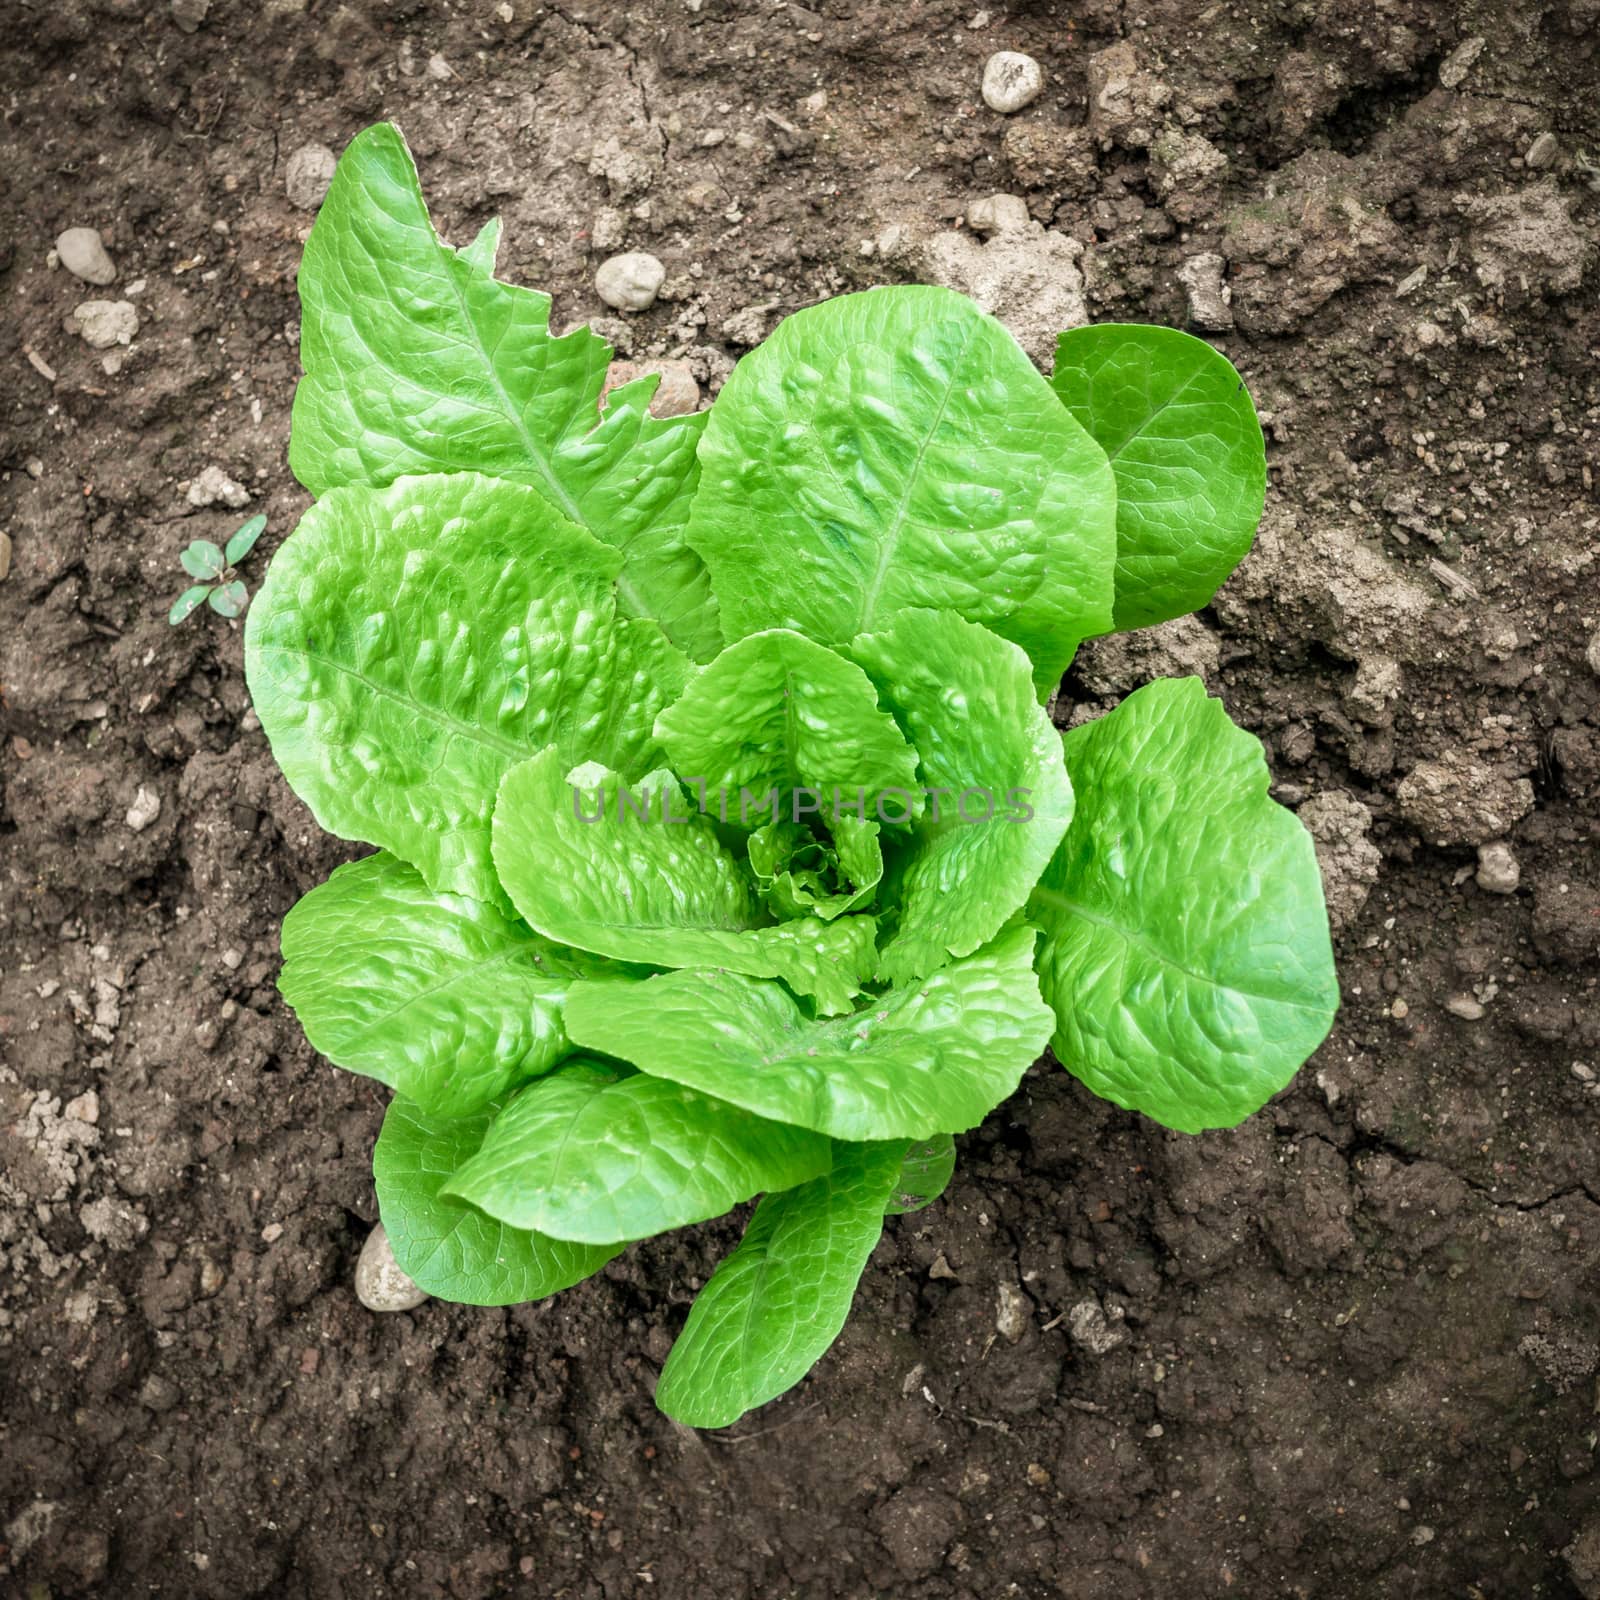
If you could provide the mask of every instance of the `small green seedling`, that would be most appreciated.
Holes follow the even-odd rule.
[[[373,1157],[377,1201],[397,1262],[428,1294],[488,1306],[540,1299],[596,1272],[631,1244],[759,1200],[741,1241],[703,1286],[654,1391],[660,1409],[690,1426],[723,1427],[797,1383],[837,1336],[886,1216],[921,1208],[950,1180],[954,1142],[1012,1094],[1045,1047],[1091,1091],[1183,1133],[1236,1125],[1283,1088],[1329,1030],[1339,999],[1317,863],[1307,830],[1271,799],[1264,751],[1196,678],[1158,680],[1062,735],[1044,709],[1082,641],[1203,607],[1251,546],[1267,486],[1262,429],[1237,371],[1210,345],[1172,329],[1103,325],[1063,333],[1048,383],[1005,329],[965,297],[927,285],[877,289],[797,311],[740,363],[708,411],[664,420],[648,414],[654,378],[621,385],[597,411],[611,349],[586,328],[551,336],[548,298],[494,278],[495,223],[459,252],[437,240],[398,130],[380,125],[347,150],[308,242],[298,281],[304,316],[289,462],[317,501],[275,556],[244,630],[250,696],[286,779],[327,830],[381,847],[315,887],[287,914],[280,986],[319,1052],[395,1090]]]
[[[248,591],[233,571],[253,547],[266,527],[266,516],[258,513],[241,525],[222,549],[209,540],[194,540],[180,555],[180,563],[188,574],[203,581],[187,589],[174,603],[169,613],[169,622],[176,626],[208,600],[212,609],[224,617],[235,618],[242,614],[248,599]]]

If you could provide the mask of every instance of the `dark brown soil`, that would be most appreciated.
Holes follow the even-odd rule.
[[[703,1597],[1560,1597],[1600,1595],[1595,1368],[1600,1364],[1600,677],[1584,659],[1600,626],[1599,313],[1600,7],[1592,0],[1018,5],[782,0],[473,0],[138,0],[12,0],[0,60],[0,520],[15,545],[0,604],[0,1590],[18,1595]],[[736,1231],[725,1223],[638,1247],[552,1304],[373,1317],[352,1296],[352,1264],[375,1213],[369,1163],[383,1092],[315,1059],[274,991],[278,920],[341,857],[278,778],[245,696],[238,628],[207,612],[168,627],[183,543],[226,534],[244,512],[189,504],[188,484],[220,466],[272,520],[254,574],[306,504],[285,461],[296,352],[295,264],[311,216],[285,200],[287,157],[387,114],[403,122],[447,238],[504,215],[503,272],[556,293],[558,321],[593,317],[596,215],[669,266],[664,300],[621,330],[636,358],[687,354],[707,389],[779,313],[870,281],[995,268],[1001,310],[1033,344],[1081,269],[1090,316],[1184,323],[1183,262],[1221,254],[1236,328],[1219,336],[1268,414],[1274,489],[1259,551],[1200,622],[1085,652],[1062,717],[1095,712],[1149,672],[1196,668],[1267,744],[1283,798],[1317,816],[1341,916],[1342,1021],[1295,1087],[1238,1132],[1185,1140],[1098,1103],[1049,1061],[963,1147],[947,1198],[888,1227],[842,1339],[808,1383],[723,1437],[693,1436],[652,1410],[650,1385],[695,1288]],[[1007,120],[978,98],[982,62],[999,47],[1031,51],[1050,74],[1041,100]],[[935,248],[974,198],[1020,192],[1049,234]],[[82,300],[129,299],[140,327],[117,372],[62,323]],[[103,230],[119,276],[94,290],[51,264],[55,235],[82,223]],[[1516,893],[1482,890],[1473,845],[1504,837],[1521,864]],[[1001,1290],[1028,1297],[1020,1341],[996,1333]],[[137,832],[125,820],[144,788],[160,812]]]

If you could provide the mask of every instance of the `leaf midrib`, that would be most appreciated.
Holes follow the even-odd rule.
[[[344,662],[311,650],[273,643],[262,643],[256,647],[262,656],[273,654],[293,657],[318,664],[361,684],[379,698],[386,699],[411,711],[459,736],[486,748],[520,759],[536,753],[531,746],[501,737],[479,726],[463,722],[421,700],[400,693]]]
[[[925,458],[946,415],[957,385],[957,375],[977,332],[975,322],[967,330],[959,351],[950,363],[950,376],[936,413],[930,424],[909,471],[893,520],[880,542],[876,569],[863,597],[857,632],[867,631],[875,618],[880,592],[903,531],[911,498]]]
[[[1319,1015],[1324,1014],[1325,1008],[1317,1004],[1253,990],[1206,973],[1196,971],[1159,948],[1144,933],[1123,927],[1103,914],[1090,909],[1059,890],[1041,884],[1036,886],[1031,897],[1107,931],[1160,964],[1179,973],[1193,982],[1209,988],[1225,990],[1249,999]]]

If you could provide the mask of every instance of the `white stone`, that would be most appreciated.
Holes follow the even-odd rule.
[[[134,800],[125,816],[125,824],[133,833],[141,832],[157,819],[161,809],[160,795],[143,784],[138,789]]]
[[[114,281],[116,274],[114,265],[97,230],[89,227],[74,227],[64,231],[56,240],[55,249],[62,266],[83,281],[102,286]]]
[[[213,464],[204,468],[191,483],[186,496],[190,504],[202,508],[221,503],[233,510],[241,509],[250,504],[250,496],[244,486],[235,481],[221,468]]]
[[[1596,632],[1589,641],[1586,652],[1586,662],[1592,672],[1600,677],[1600,632]]]
[[[396,1260],[384,1226],[380,1221],[371,1231],[362,1249],[355,1269],[354,1286],[358,1299],[369,1310],[381,1313],[408,1311],[422,1305],[430,1296],[407,1275]]]
[[[1479,863],[1475,879],[1480,887],[1487,892],[1505,895],[1514,894],[1520,883],[1520,865],[1509,844],[1504,841],[1495,841],[1478,846]]]
[[[608,258],[597,270],[595,280],[596,291],[604,302],[616,309],[626,311],[642,311],[649,308],[655,301],[665,277],[664,265],[655,257],[645,252],[632,251]]]
[[[334,175],[337,163],[335,156],[327,146],[313,144],[299,148],[289,157],[285,171],[285,186],[288,199],[299,210],[317,210],[325,197]]]
[[[982,96],[989,108],[1001,114],[1011,114],[1031,104],[1041,93],[1044,81],[1041,66],[1032,58],[1019,52],[1001,51],[990,56],[985,66],[982,81]]]
[[[1021,196],[1001,193],[991,195],[975,201],[967,208],[967,224],[974,232],[986,235],[1022,231],[1028,229],[1031,219],[1026,202]]]
[[[1189,321],[1193,327],[1205,332],[1220,332],[1232,329],[1234,320],[1229,301],[1229,292],[1224,282],[1225,259],[1217,252],[1202,252],[1186,258],[1177,269],[1176,275],[1186,294]]]
[[[76,331],[91,348],[105,350],[117,345],[128,346],[137,333],[139,324],[135,307],[127,301],[94,300],[81,303],[73,310],[69,325],[70,330]]]

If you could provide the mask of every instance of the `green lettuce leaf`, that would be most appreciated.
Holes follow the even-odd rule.
[[[702,478],[685,534],[709,565],[730,640],[771,627],[791,628],[837,649],[905,607],[948,608],[1017,642],[1034,660],[1042,686],[1057,682],[1078,641],[1111,628],[1115,550],[1115,489],[1104,454],[1060,404],[1007,331],[962,295],[915,285],[844,296],[794,314],[738,366],[717,399],[700,450]]]
[[[882,1231],[882,1218],[901,1165],[902,1143],[840,1146],[830,1174],[761,1201],[738,1247],[721,1263],[698,1297],[663,1369],[656,1392],[657,1406],[671,1418],[692,1427],[721,1428],[793,1386],[830,1347],[845,1323],[859,1278]]]
[[[780,918],[813,915],[828,920],[869,903],[882,876],[884,866],[878,823],[843,814],[833,819],[831,843],[825,842],[804,825],[782,817],[750,833],[746,844],[749,866],[765,902]]]
[[[941,1195],[953,1176],[956,1154],[953,1138],[948,1134],[940,1134],[930,1140],[915,1142],[907,1147],[899,1174],[885,1210],[889,1215],[913,1213],[924,1209]]]
[[[1115,476],[1117,545],[1114,628],[1121,630],[1146,626],[1181,616],[1206,605],[1251,546],[1265,504],[1266,466],[1262,432],[1248,391],[1228,360],[1202,340],[1181,331],[1153,326],[1103,324],[1070,330],[1059,337],[1052,386],[1067,409],[1107,452]]]
[[[916,757],[892,717],[880,709],[872,684],[856,664],[795,632],[779,629],[753,634],[726,648],[657,719],[656,733],[678,772],[704,781],[708,803],[720,812],[723,797],[732,812],[745,789],[758,798],[774,788],[791,812],[790,793],[803,787],[819,792],[823,816],[833,816],[835,789],[871,821],[877,797],[885,788],[901,791],[897,813],[921,805],[915,793]]]
[[[477,1305],[505,1305],[543,1298],[594,1274],[625,1247],[621,1243],[577,1244],[506,1226],[465,1202],[441,1193],[453,1173],[473,1156],[499,1109],[493,1103],[465,1117],[432,1118],[401,1096],[390,1103],[372,1160],[381,1216],[398,1264],[424,1290],[443,1299]]]
[[[630,985],[599,981],[578,983],[570,993],[564,1020],[574,1041],[771,1119],[849,1140],[922,1139],[970,1128],[1011,1093],[1048,1040],[1053,1016],[1041,998],[1032,965],[1035,929],[1017,924],[978,953],[953,962],[920,982],[870,1000],[855,1014],[814,1022],[782,987],[729,973],[680,970]]]
[[[488,903],[430,890],[414,868],[384,852],[342,866],[290,910],[281,929],[285,961],[278,984],[313,1046],[337,1065],[387,1084],[429,1116],[465,1116],[524,1080],[546,1071],[570,1051],[560,1012],[575,977],[603,975],[610,963],[550,943]]]
[[[886,899],[899,901],[899,923],[880,954],[880,974],[894,982],[914,978],[987,942],[1024,903],[1072,818],[1073,795],[1061,757],[1059,737],[1034,695],[1028,660],[1016,646],[952,614],[910,609],[895,616],[883,631],[858,638],[851,648],[920,753],[922,785],[945,794],[936,806],[931,800],[908,845],[892,856]]]
[[[831,1142],[812,1132],[769,1122],[660,1078],[622,1072],[589,1059],[575,1058],[514,1096],[499,1113],[477,1153],[456,1170],[444,1190],[511,1226],[590,1244],[642,1238],[722,1214],[759,1193],[787,1189],[830,1171]]]
[[[499,227],[491,223],[464,252],[441,244],[429,218],[410,154],[397,128],[384,123],[365,130],[347,147],[308,241],[300,268],[302,378],[294,402],[289,463],[313,495],[346,485],[382,486],[408,474],[473,471],[529,485],[565,517],[623,555],[616,588],[624,614],[654,620],[684,652],[703,660],[722,644],[705,569],[681,536],[698,473],[694,457],[706,414],[660,420],[647,414],[657,378],[642,379],[610,391],[603,416],[598,405],[612,350],[586,327],[552,338],[549,296],[496,281],[492,274]]]
[[[1065,735],[1065,756],[1078,798],[1076,816],[1029,905],[1046,934],[1038,971],[1058,1021],[1053,1047],[1064,1065],[1098,1094],[1185,1133],[1236,1125],[1282,1088],[1329,1031],[1339,1000],[1318,868],[1310,836],[1294,816],[1268,799],[1269,773],[1258,740],[1234,726],[1198,678],[1155,681],[1124,700],[1116,710]]]
[[[538,494],[505,481],[464,473],[403,480],[383,490],[335,489],[314,505],[275,556],[246,626],[246,670],[254,706],[288,781],[328,832],[381,845],[416,866],[429,886],[492,902],[500,898],[489,857],[490,815],[501,776],[529,755],[552,744],[570,764],[586,756],[634,767],[657,758],[652,726],[661,707],[680,692],[691,668],[651,623],[617,619],[610,585],[619,557],[552,512]]]
[[[804,919],[763,927],[766,915],[738,863],[669,772],[658,770],[631,784],[594,762],[573,769],[552,749],[524,763],[506,775],[493,816],[493,852],[498,875],[517,910],[535,929],[558,942],[615,958],[669,967],[711,967],[784,981],[828,1011],[845,1010],[876,959],[871,918]],[[648,819],[624,805],[624,790],[649,812]]]

